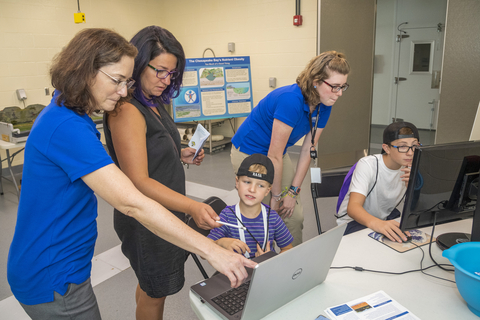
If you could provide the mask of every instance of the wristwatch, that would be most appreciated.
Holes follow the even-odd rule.
[[[298,187],[290,186],[289,190],[292,190],[295,195],[298,195],[300,193],[301,189],[302,188]]]

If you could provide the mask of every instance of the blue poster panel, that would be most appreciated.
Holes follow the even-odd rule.
[[[241,117],[246,117],[251,111],[253,107],[252,100],[253,102],[250,65],[250,56],[237,56],[234,57],[192,58],[186,59],[186,66],[183,78],[183,83],[178,97],[173,100],[173,113],[175,122],[197,121],[226,118]]]

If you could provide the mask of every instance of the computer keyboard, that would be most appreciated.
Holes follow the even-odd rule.
[[[212,301],[214,302],[221,308],[230,315],[232,315],[242,310],[244,306],[250,282],[251,281],[248,281],[236,288],[233,288],[213,298]]]

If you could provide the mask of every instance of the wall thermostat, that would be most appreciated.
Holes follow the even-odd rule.
[[[26,93],[24,89],[18,89],[17,88],[16,93],[18,100],[23,100],[27,99]]]
[[[274,88],[276,87],[276,78],[274,77],[270,77],[269,80],[269,87]]]

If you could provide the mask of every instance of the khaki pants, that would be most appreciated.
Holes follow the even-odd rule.
[[[302,243],[303,239],[303,233],[302,235],[304,217],[303,212],[303,207],[301,201],[300,195],[296,197],[297,203],[290,218],[283,219],[287,227],[294,238],[292,245],[295,246]],[[283,157],[283,163],[282,182],[281,186],[282,190],[291,186],[295,173],[293,164],[287,152]],[[232,143],[231,156],[231,161],[235,175],[243,160],[250,155],[239,151]],[[271,194],[269,194],[264,198],[263,203],[270,205]]]

